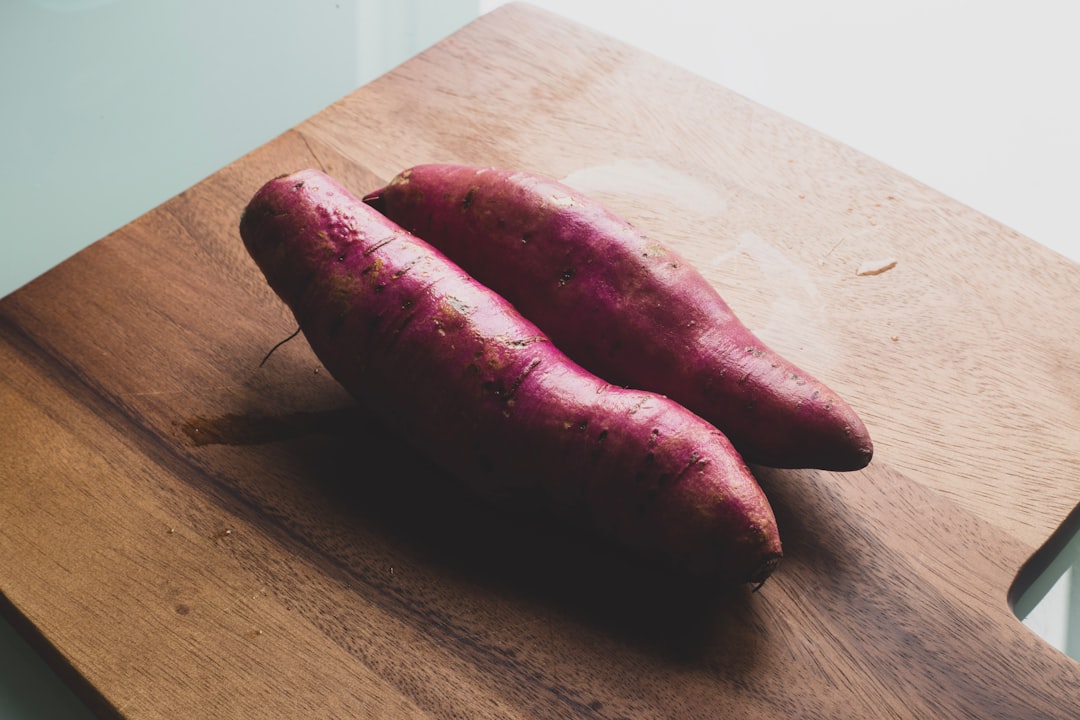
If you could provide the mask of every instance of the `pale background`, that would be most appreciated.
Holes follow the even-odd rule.
[[[466,0],[0,0],[0,297],[86,246],[501,3]],[[1080,115],[1078,19],[1070,4],[1040,0],[1023,2],[806,0],[738,1],[537,0],[535,4],[608,33],[700,74],[877,158],[1075,260],[1080,260]],[[0,622],[0,718],[89,717],[9,627]],[[1056,646],[1080,657],[1080,583],[1073,581],[1080,545],[1076,540],[1040,586],[1023,600],[1022,614],[1043,597],[1026,622]]]

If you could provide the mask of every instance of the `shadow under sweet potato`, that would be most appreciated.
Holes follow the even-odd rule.
[[[193,446],[275,444],[293,454],[304,484],[289,493],[319,493],[318,504],[334,508],[337,526],[325,529],[341,543],[373,534],[430,570],[486,592],[526,599],[593,629],[676,660],[691,663],[720,649],[742,664],[755,642],[753,599],[750,586],[727,587],[687,575],[598,538],[583,525],[554,510],[541,496],[500,500],[480,498],[426,459],[418,450],[357,407],[273,417],[233,415],[216,418],[194,418],[182,428]],[[367,572],[350,552],[329,560],[355,574]]]

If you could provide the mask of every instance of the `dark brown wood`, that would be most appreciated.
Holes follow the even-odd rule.
[[[1076,395],[1080,267],[905,176],[793,121],[625,45],[525,5],[510,5],[489,15],[0,300],[0,602],[95,691],[99,705],[121,717],[568,717],[1075,718],[1080,712],[1080,666],[1030,633],[1009,610],[1008,594],[1018,573],[1080,500],[1080,401]],[[755,470],[775,507],[786,550],[785,563],[759,592],[705,589],[662,573],[540,517],[503,515],[475,501],[394,436],[357,411],[299,338],[285,344],[260,368],[265,353],[296,328],[239,243],[237,225],[242,207],[265,179],[306,166],[320,167],[363,193],[405,167],[432,160],[525,167],[566,179],[677,248],[704,271],[744,320],[774,346],[839,391],[861,412],[877,442],[876,460],[860,473]],[[880,275],[858,275],[860,264],[890,258],[898,262]]]

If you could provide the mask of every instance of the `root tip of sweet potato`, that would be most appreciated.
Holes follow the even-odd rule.
[[[842,462],[838,462],[836,468],[825,468],[841,471],[855,471],[863,469],[869,465],[874,455],[874,447],[868,436],[864,436],[861,442],[853,446],[842,460]]]
[[[383,196],[383,189],[379,189],[369,193],[362,198],[362,201],[380,213],[384,212],[385,208],[385,200]]]
[[[860,469],[869,465],[873,457],[874,451],[872,444],[869,443],[859,449],[859,461],[861,462]]]
[[[755,568],[747,579],[747,581],[755,586],[754,591],[758,590],[771,575],[780,563],[783,555],[779,554],[770,555]]]

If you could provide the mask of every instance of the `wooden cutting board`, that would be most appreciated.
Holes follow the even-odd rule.
[[[756,104],[630,47],[525,5],[511,5],[480,20],[82,252],[0,302],[0,604],[102,714],[126,717],[799,718],[1076,718],[1080,713],[1080,666],[1034,636],[1010,613],[1009,593],[1080,500],[1080,267],[902,174]],[[543,518],[502,516],[468,497],[396,437],[357,411],[300,339],[259,361],[295,327],[242,248],[236,227],[243,206],[264,180],[305,166],[321,167],[362,194],[409,165],[431,160],[517,166],[564,178],[686,254],[765,340],[835,388],[859,410],[877,440],[871,467],[856,473],[755,470],[775,507],[787,556],[761,591],[704,589],[668,576]],[[860,276],[862,263],[896,259],[888,271]]]

